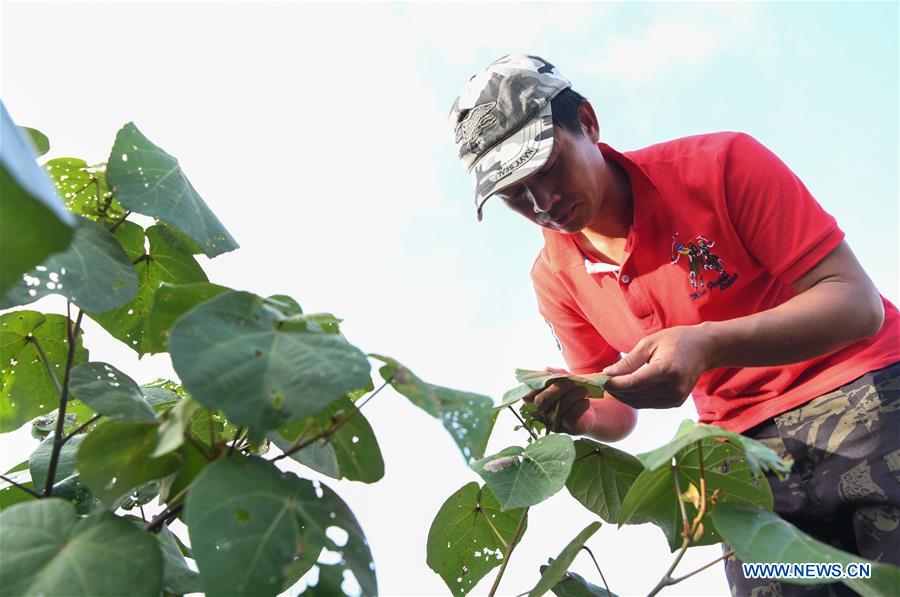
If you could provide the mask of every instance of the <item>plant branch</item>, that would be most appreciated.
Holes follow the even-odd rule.
[[[682,576],[681,577],[673,578],[669,584],[675,584],[692,576],[712,566],[718,562],[723,560],[729,557],[734,554],[733,549],[728,549],[723,555],[693,571]]]
[[[125,222],[127,218],[132,212],[130,210],[125,212],[121,218],[115,222],[109,230],[110,233],[114,233],[117,228],[123,223]]]
[[[593,455],[597,455],[601,454],[599,450],[595,448],[588,452],[577,458],[573,461],[573,465],[581,460],[585,459]]]
[[[81,425],[64,437],[61,443],[63,445],[80,432],[103,416],[102,414],[96,414],[87,421]]]
[[[527,426],[525,422],[512,406],[513,405],[508,405],[507,407],[516,417],[521,423],[523,428],[527,430],[531,436],[535,441],[539,439],[529,426]]]
[[[77,342],[84,311],[79,309],[74,326],[71,321],[71,303],[67,301],[67,332],[68,346],[64,377],[62,387],[51,456],[47,472],[47,478],[43,493],[47,497],[51,496],[61,450],[65,440],[63,435],[65,415],[68,398],[70,372],[73,365]]]
[[[393,374],[380,386],[372,393],[367,396],[360,404],[355,405],[355,408],[341,418],[332,425],[316,434],[312,437],[285,451],[281,454],[269,460],[271,463],[287,457],[303,449],[318,440],[324,437],[328,437],[336,432],[341,427],[371,399],[376,395],[393,380]]]
[[[591,550],[586,546],[582,545],[581,549],[586,550],[594,562],[606,590],[609,595],[614,595],[610,590],[608,585],[596,559],[593,554]]]
[[[237,444],[239,439],[246,429],[246,427],[239,427],[237,430],[231,443],[226,457],[231,457],[231,456],[235,450]]]
[[[154,533],[158,532],[163,526],[180,513],[184,505],[182,502],[168,508],[155,517],[149,522],[145,528],[146,532]]]
[[[499,571],[490,590],[488,597],[493,597],[496,592],[503,574],[507,566],[512,552],[517,544],[519,536],[522,531],[530,507],[526,507],[523,511],[514,533],[513,537],[505,554]]]
[[[51,366],[50,362],[37,337],[31,334],[26,337],[26,342],[33,344],[40,358],[48,372],[57,390],[57,396],[61,395],[62,391],[62,387],[56,374]]]
[[[12,480],[4,475],[0,475],[0,479],[9,483],[13,486],[31,495],[36,498],[42,498],[41,494]]]

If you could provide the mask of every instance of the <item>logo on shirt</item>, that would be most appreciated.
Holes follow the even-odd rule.
[[[698,234],[693,240],[686,243],[677,241],[679,232],[673,233],[671,264],[676,264],[683,256],[688,260],[689,280],[693,291],[690,295],[691,299],[695,300],[707,294],[710,289],[718,288],[723,291],[730,287],[738,278],[738,274],[728,274],[723,261],[720,257],[710,250],[717,244]],[[704,272],[711,272],[706,275],[716,276],[716,278],[708,282],[704,278]]]

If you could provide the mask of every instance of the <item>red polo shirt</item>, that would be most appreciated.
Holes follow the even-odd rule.
[[[834,218],[824,211],[793,172],[774,154],[749,135],[727,132],[685,137],[622,154],[603,143],[597,144],[604,157],[624,167],[632,187],[634,218],[619,271],[588,263],[571,236],[542,228],[546,242],[531,271],[540,312],[554,330],[569,369],[576,373],[596,372],[619,359],[643,337],[668,327],[731,319],[771,309],[797,295],[790,286],[834,249],[844,237]],[[900,360],[900,316],[896,307],[882,296],[886,316],[880,333],[818,358],[779,367],[720,368],[703,373],[692,393],[700,420],[737,433],[832,390],[869,372]]]

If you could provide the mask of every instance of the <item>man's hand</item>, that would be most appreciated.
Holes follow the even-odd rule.
[[[540,419],[548,425],[548,429],[553,432],[563,432],[575,435],[582,435],[590,431],[594,425],[594,415],[591,405],[591,401],[587,396],[587,389],[566,379],[552,380],[543,390],[534,390],[524,397],[525,402],[534,403],[541,415]],[[551,368],[547,368],[546,372],[568,374],[566,370]],[[549,418],[555,409],[557,413],[554,424],[550,427]]]
[[[715,340],[704,325],[671,327],[648,336],[637,343],[629,354],[616,363],[604,369],[602,373],[611,376],[604,388],[618,400],[634,408],[668,408],[680,406],[691,392],[701,374],[710,368],[715,350]]]

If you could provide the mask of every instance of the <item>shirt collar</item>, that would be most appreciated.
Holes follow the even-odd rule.
[[[605,159],[616,163],[624,169],[629,178],[632,190],[633,208],[633,225],[636,229],[645,215],[645,210],[641,209],[644,203],[646,193],[655,188],[653,182],[639,164],[633,159],[634,152],[622,153],[600,141],[597,145]],[[542,227],[542,231],[544,238],[544,248],[553,274],[577,266],[586,268],[584,256],[570,235],[558,232]],[[614,271],[618,266],[603,264],[608,266]]]

